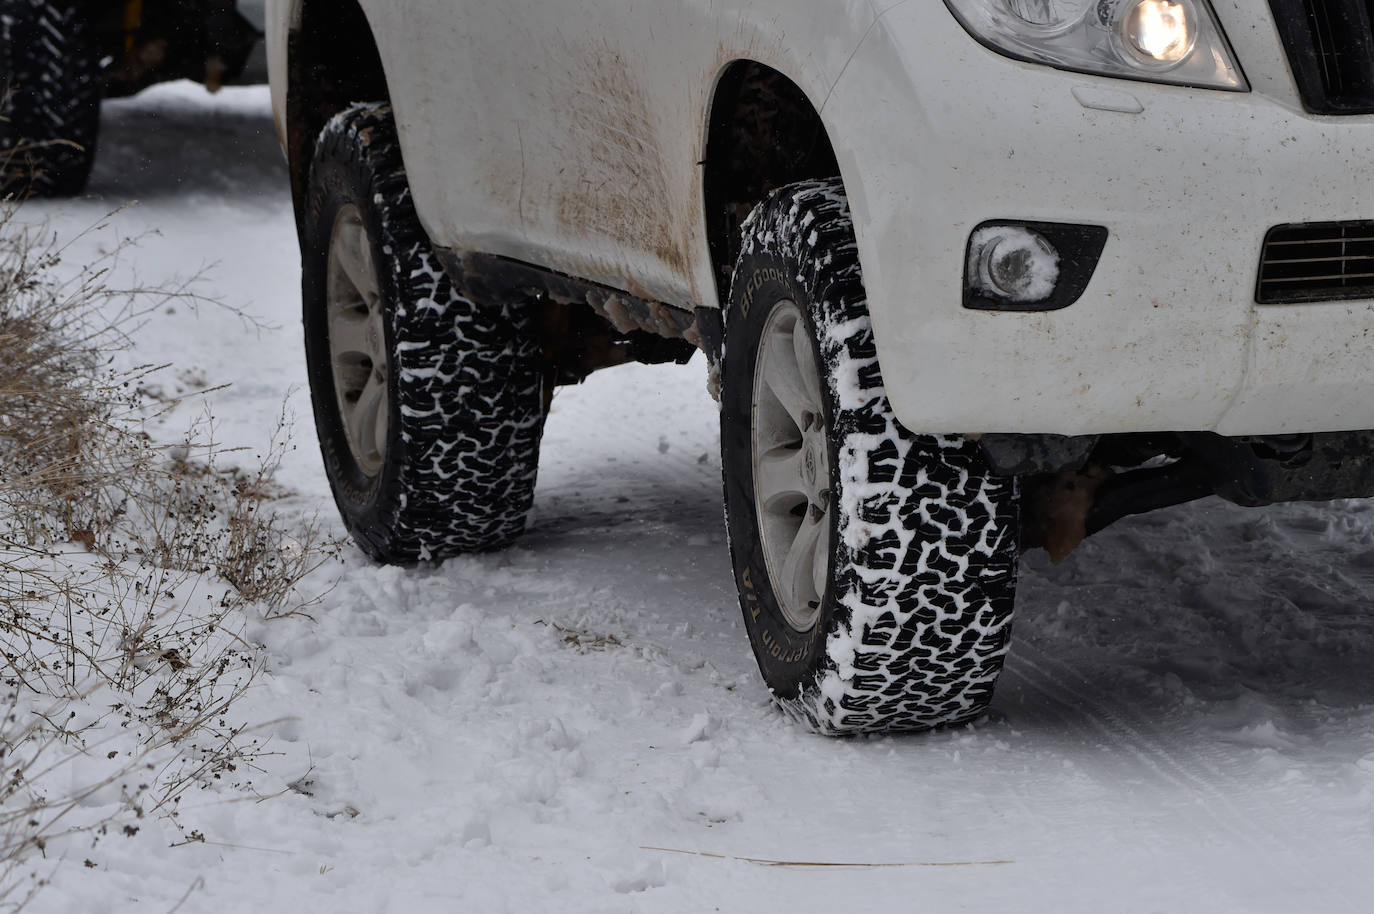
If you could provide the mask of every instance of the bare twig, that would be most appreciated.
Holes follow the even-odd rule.
[[[832,862],[800,861],[724,855],[706,852],[650,846],[640,846],[640,850],[746,863],[769,867],[824,868],[930,868],[1006,866],[1016,862],[1011,860],[958,861],[933,862],[929,861],[903,862]]]

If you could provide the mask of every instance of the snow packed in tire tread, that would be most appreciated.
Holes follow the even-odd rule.
[[[477,302],[461,294],[433,251],[415,212],[389,106],[365,103],[336,115],[320,134],[317,157],[356,158],[371,178],[371,199],[380,216],[384,262],[377,267],[391,270],[397,293],[388,315],[394,342],[390,372],[398,404],[399,430],[393,432],[387,460],[395,462],[365,524],[349,523],[351,533],[365,551],[379,560],[400,563],[440,560],[456,554],[505,547],[522,534],[533,499],[544,410],[539,347],[527,310],[517,302]],[[345,519],[356,513],[341,499]]]
[[[792,184],[758,207],[745,224],[742,258],[765,251],[798,268],[797,284],[811,291],[810,318],[818,333],[823,379],[834,399],[839,474],[838,533],[829,591],[835,608],[819,672],[791,698],[777,698],[783,709],[824,734],[916,730],[971,720],[987,709],[1009,642],[1018,558],[1016,483],[991,474],[976,442],[961,437],[912,434],[896,418],[885,394],[861,278],[847,199],[838,180]]]

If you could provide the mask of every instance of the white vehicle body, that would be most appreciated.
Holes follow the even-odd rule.
[[[1374,382],[1370,345],[1374,301],[1256,305],[1256,281],[1264,237],[1277,224],[1374,219],[1374,115],[1331,117],[1306,114],[1265,0],[1228,0],[1212,4],[1250,89],[1235,93],[1094,76],[1011,59],[978,43],[941,2],[866,0],[658,3],[641,0],[565,0],[561,3],[361,0],[385,73],[419,218],[437,246],[517,259],[681,308],[720,307],[701,179],[715,85],[725,67],[738,60],[755,60],[791,78],[819,111],[849,197],[883,375],[899,419],[917,432],[1097,434],[1165,430],[1251,435],[1374,428]],[[1106,248],[1081,299],[1061,311],[1015,312],[967,310],[961,304],[968,237],[982,222],[1003,219],[1093,224],[1109,230]],[[267,26],[279,131],[288,135],[288,34],[300,21],[302,0],[269,0]]]

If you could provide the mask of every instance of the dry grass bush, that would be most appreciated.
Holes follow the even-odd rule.
[[[275,486],[274,477],[290,444],[292,427],[284,410],[278,417],[266,453],[254,456],[255,469],[247,471],[232,466],[222,470],[223,457],[214,446],[213,419],[207,415],[181,444],[168,452],[170,458],[158,473],[144,475],[157,497],[139,499],[131,508],[139,513],[141,522],[126,526],[139,532],[137,552],[160,568],[189,569],[201,574],[212,574],[233,587],[234,601],[257,604],[273,617],[296,611],[295,584],[338,552],[335,543],[325,541],[314,523],[288,527],[266,506],[285,495]]]
[[[292,529],[265,507],[277,494],[271,478],[289,441],[289,424],[282,417],[271,448],[252,471],[225,469],[207,417],[175,448],[158,447],[141,429],[165,405],[149,399],[140,383],[150,369],[121,374],[110,369],[110,357],[141,318],[183,291],[114,290],[108,283],[110,260],[73,271],[59,269],[65,249],[14,222],[12,209],[0,215],[0,436],[0,782],[0,910],[19,910],[45,882],[42,860],[58,841],[68,855],[75,835],[92,840],[138,832],[140,819],[160,815],[181,828],[178,804],[187,790],[219,781],[248,785],[259,743],[228,714],[257,669],[258,652],[238,635],[247,603],[269,616],[291,612],[296,583],[332,554],[311,523]]]

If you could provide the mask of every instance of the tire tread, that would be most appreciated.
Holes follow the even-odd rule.
[[[395,474],[363,512],[332,475],[336,498],[354,538],[365,551],[380,561],[405,564],[506,547],[523,532],[533,499],[544,416],[540,351],[529,313],[520,303],[478,302],[462,294],[439,261],[415,211],[390,108],[381,102],[354,106],[332,118],[319,136],[313,170],[331,161],[359,174],[381,219],[381,245],[391,262],[398,297],[390,315],[394,347],[391,382],[395,386],[400,428],[387,455]],[[324,201],[313,181],[306,224],[315,224]],[[316,414],[337,408],[317,397]]]
[[[839,180],[801,182],[779,190],[746,220],[741,259],[762,254],[795,267],[797,284],[810,292],[809,315],[817,333],[822,366],[834,406],[833,426],[840,478],[838,535],[830,584],[834,610],[817,670],[792,696],[776,698],[785,711],[825,734],[926,729],[971,720],[986,710],[1009,643],[1018,554],[1016,481],[991,474],[976,442],[957,436],[915,435],[897,421],[882,382],[847,200]]]
[[[4,47],[0,67],[8,81],[0,126],[0,191],[7,195],[68,196],[80,193],[87,182],[94,159],[99,129],[99,110],[103,88],[88,8],[72,0],[0,0],[0,41]]]

